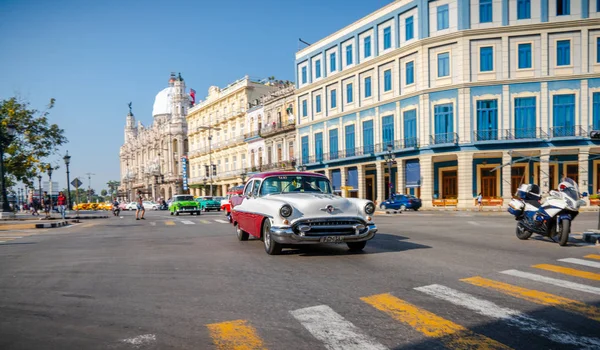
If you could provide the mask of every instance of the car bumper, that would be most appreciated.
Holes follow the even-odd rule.
[[[189,209],[185,208],[187,209],[181,208],[183,209],[177,209],[174,211],[179,212],[195,212],[200,210],[199,208]]]
[[[270,234],[277,243],[284,244],[316,244],[321,243],[321,237],[331,237],[329,236],[341,237],[341,241],[336,243],[354,242],[367,241],[373,238],[377,232],[377,228],[375,224],[367,224],[368,229],[365,233],[349,235],[337,235],[333,234],[329,235],[308,236],[304,235],[296,234],[291,227],[287,226],[277,227],[271,227]]]

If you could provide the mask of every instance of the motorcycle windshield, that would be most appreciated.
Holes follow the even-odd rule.
[[[565,193],[566,195],[575,200],[576,200],[580,199],[580,197],[577,183],[570,178],[566,178],[561,182],[566,183],[570,185],[563,188],[561,188],[561,192]]]

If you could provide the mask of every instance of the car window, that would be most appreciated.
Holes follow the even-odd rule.
[[[252,191],[252,187],[254,183],[254,181],[252,180],[247,183],[243,193],[246,196],[250,195],[250,194]]]
[[[254,182],[254,186],[252,192],[254,196],[257,196],[258,194],[259,189],[261,181],[259,180],[255,180]]]
[[[194,200],[193,196],[180,196],[175,198],[175,201],[194,201]]]

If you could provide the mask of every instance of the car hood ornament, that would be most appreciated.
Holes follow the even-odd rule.
[[[332,206],[333,205],[328,205],[324,208],[319,209],[322,211],[325,211],[329,213],[333,213],[333,212],[338,209]]]

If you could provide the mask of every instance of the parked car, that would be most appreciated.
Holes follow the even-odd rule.
[[[232,221],[239,240],[243,241],[248,240],[249,235],[262,239],[265,250],[270,255],[279,254],[285,245],[329,243],[346,243],[350,250],[358,251],[363,249],[368,241],[376,235],[377,228],[372,219],[375,208],[374,203],[368,200],[342,197],[334,195],[329,179],[321,174],[306,172],[267,172],[252,176],[248,181],[241,196],[231,197],[232,209]]]
[[[137,210],[137,203],[135,202],[131,202],[127,204],[126,203],[125,210]]]
[[[220,211],[221,209],[221,202],[215,198],[211,197],[200,197],[195,200],[199,203],[201,210],[206,211],[216,210]]]
[[[175,195],[169,207],[170,215],[178,215],[181,213],[190,213],[192,216],[195,212],[196,215],[200,215],[200,208],[199,203],[195,201],[193,195]]]
[[[410,209],[417,211],[422,205],[421,200],[418,198],[411,195],[403,194],[396,194],[380,204],[380,208],[384,210],[388,209],[399,210],[404,211]]]
[[[227,217],[229,218],[229,219],[231,223],[231,198],[234,196],[238,196],[242,194],[243,192],[244,187],[243,185],[239,185],[231,188],[228,190],[226,200],[222,201],[221,204],[221,209],[225,211]]]
[[[157,203],[150,201],[143,201],[143,205],[146,210],[159,210],[160,205]]]
[[[124,202],[120,202],[118,208],[119,206],[119,209],[123,210],[127,210],[127,205],[130,203]]]

